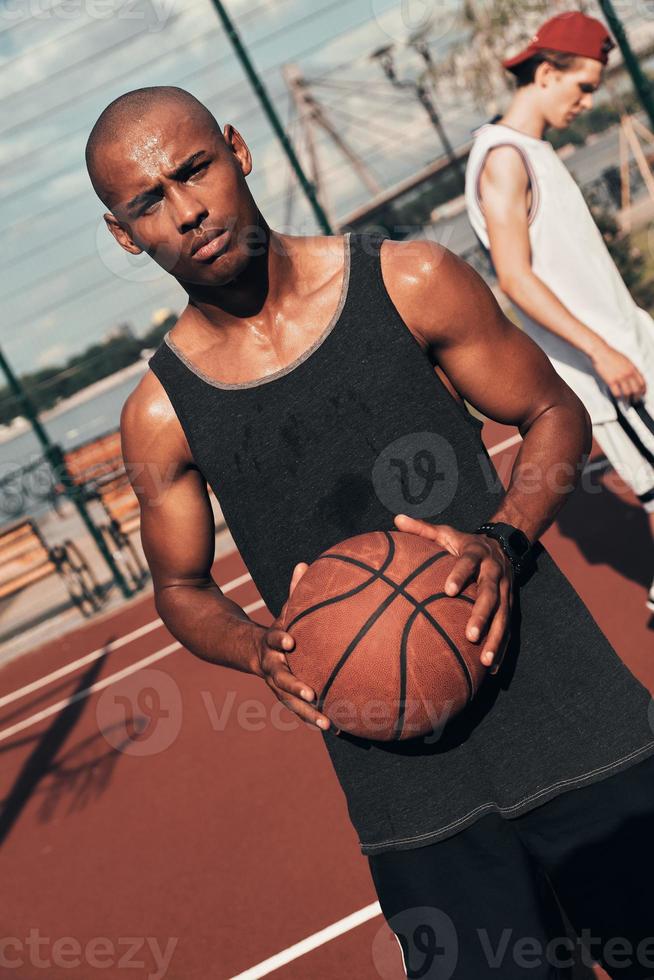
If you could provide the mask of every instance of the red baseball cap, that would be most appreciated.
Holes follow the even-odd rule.
[[[532,37],[527,47],[514,56],[503,61],[502,66],[509,69],[531,57],[542,49],[548,49],[594,59],[606,64],[609,52],[616,46],[603,23],[578,11],[570,11],[555,16],[544,23]]]

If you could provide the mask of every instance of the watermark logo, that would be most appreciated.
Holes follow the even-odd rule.
[[[124,21],[133,22],[142,30],[146,30],[151,33],[157,32],[167,26],[173,16],[175,0],[5,0],[0,11],[0,22],[4,21],[14,26],[28,20],[45,22],[50,21],[73,22],[77,20],[104,21]]]
[[[378,456],[373,466],[372,482],[379,499],[391,513],[403,513],[414,518],[423,519],[440,513],[446,509],[454,498],[458,485],[458,464],[454,450],[448,441],[434,432],[422,431],[405,435],[392,442]]]
[[[456,27],[459,19],[459,14],[455,0],[403,0],[389,9],[385,0],[371,0],[372,11],[376,21],[382,31],[394,41],[404,43],[411,37],[428,35],[430,40],[444,37]]]
[[[458,962],[459,948],[457,932],[452,919],[442,910],[432,907],[416,907],[402,911],[388,920],[388,925],[401,945],[403,962],[407,978],[426,980],[448,980],[453,976]],[[397,975],[397,964],[389,949],[393,939],[389,934],[387,926],[382,926],[375,935],[372,946],[372,959],[379,976],[384,980],[393,980]]]
[[[122,753],[140,757],[158,754],[171,746],[180,732],[183,714],[181,693],[175,681],[165,672],[154,669],[144,669],[108,687],[99,698],[96,708],[96,716],[99,730],[110,745]]]

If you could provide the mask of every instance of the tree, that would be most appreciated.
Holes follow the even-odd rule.
[[[570,3],[551,2],[551,0],[464,0],[461,10],[461,37],[451,45],[446,57],[433,69],[438,80],[450,83],[455,93],[472,97],[476,105],[491,115],[496,114],[512,89],[510,78],[501,63],[506,56],[526,45],[539,26],[553,15],[570,8]],[[576,7],[584,12],[588,5],[584,0],[577,0]]]
[[[595,193],[591,191],[584,193],[591,212],[620,274],[636,303],[641,307],[649,311],[654,310],[654,280],[647,275],[647,265],[644,255],[633,243],[629,235],[621,231],[615,216],[599,199]]]

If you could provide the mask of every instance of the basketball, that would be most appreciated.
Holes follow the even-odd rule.
[[[414,534],[396,530],[365,533],[347,539],[327,549],[314,560],[295,587],[281,615],[280,626],[295,638],[295,648],[286,655],[291,671],[316,691],[316,705],[339,729],[364,738],[386,741],[401,740],[433,733],[466,707],[478,690],[488,669],[480,662],[481,646],[468,641],[464,632],[477,594],[474,582],[453,598],[445,593],[444,584],[458,558],[431,541]]]

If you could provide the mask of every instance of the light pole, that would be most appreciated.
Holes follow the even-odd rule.
[[[623,25],[616,13],[611,0],[598,0],[608,24],[621,50],[626,68],[631,76],[634,86],[642,104],[647,113],[652,127],[654,127],[654,98],[652,92],[651,83],[643,71],[636,56],[631,47]]]
[[[398,78],[393,58],[393,45],[388,45],[375,51],[371,57],[379,62],[385,75],[396,88],[403,89],[412,89],[428,115],[431,122],[438,134],[445,155],[448,159],[455,174],[461,193],[465,191],[465,173],[446,133],[435,105],[426,86],[420,80],[402,80]],[[431,67],[431,56],[425,43],[419,42],[413,45],[429,67]]]
[[[33,403],[0,348],[0,368],[6,376],[9,387],[17,399],[36,436],[43,448],[44,454],[54,473],[56,478],[63,486],[66,494],[75,506],[110,570],[113,578],[125,598],[131,597],[134,593],[124,577],[102,535],[96,526],[86,507],[83,488],[74,482],[67,468],[64,454],[60,445],[51,441],[47,432],[41,423]]]
[[[225,30],[261,104],[263,109],[273,128],[308,200],[319,225],[326,234],[331,235],[333,231],[329,221],[317,198],[314,186],[306,176],[263,83],[251,61],[234,25],[229,17],[221,0],[212,0]]]

